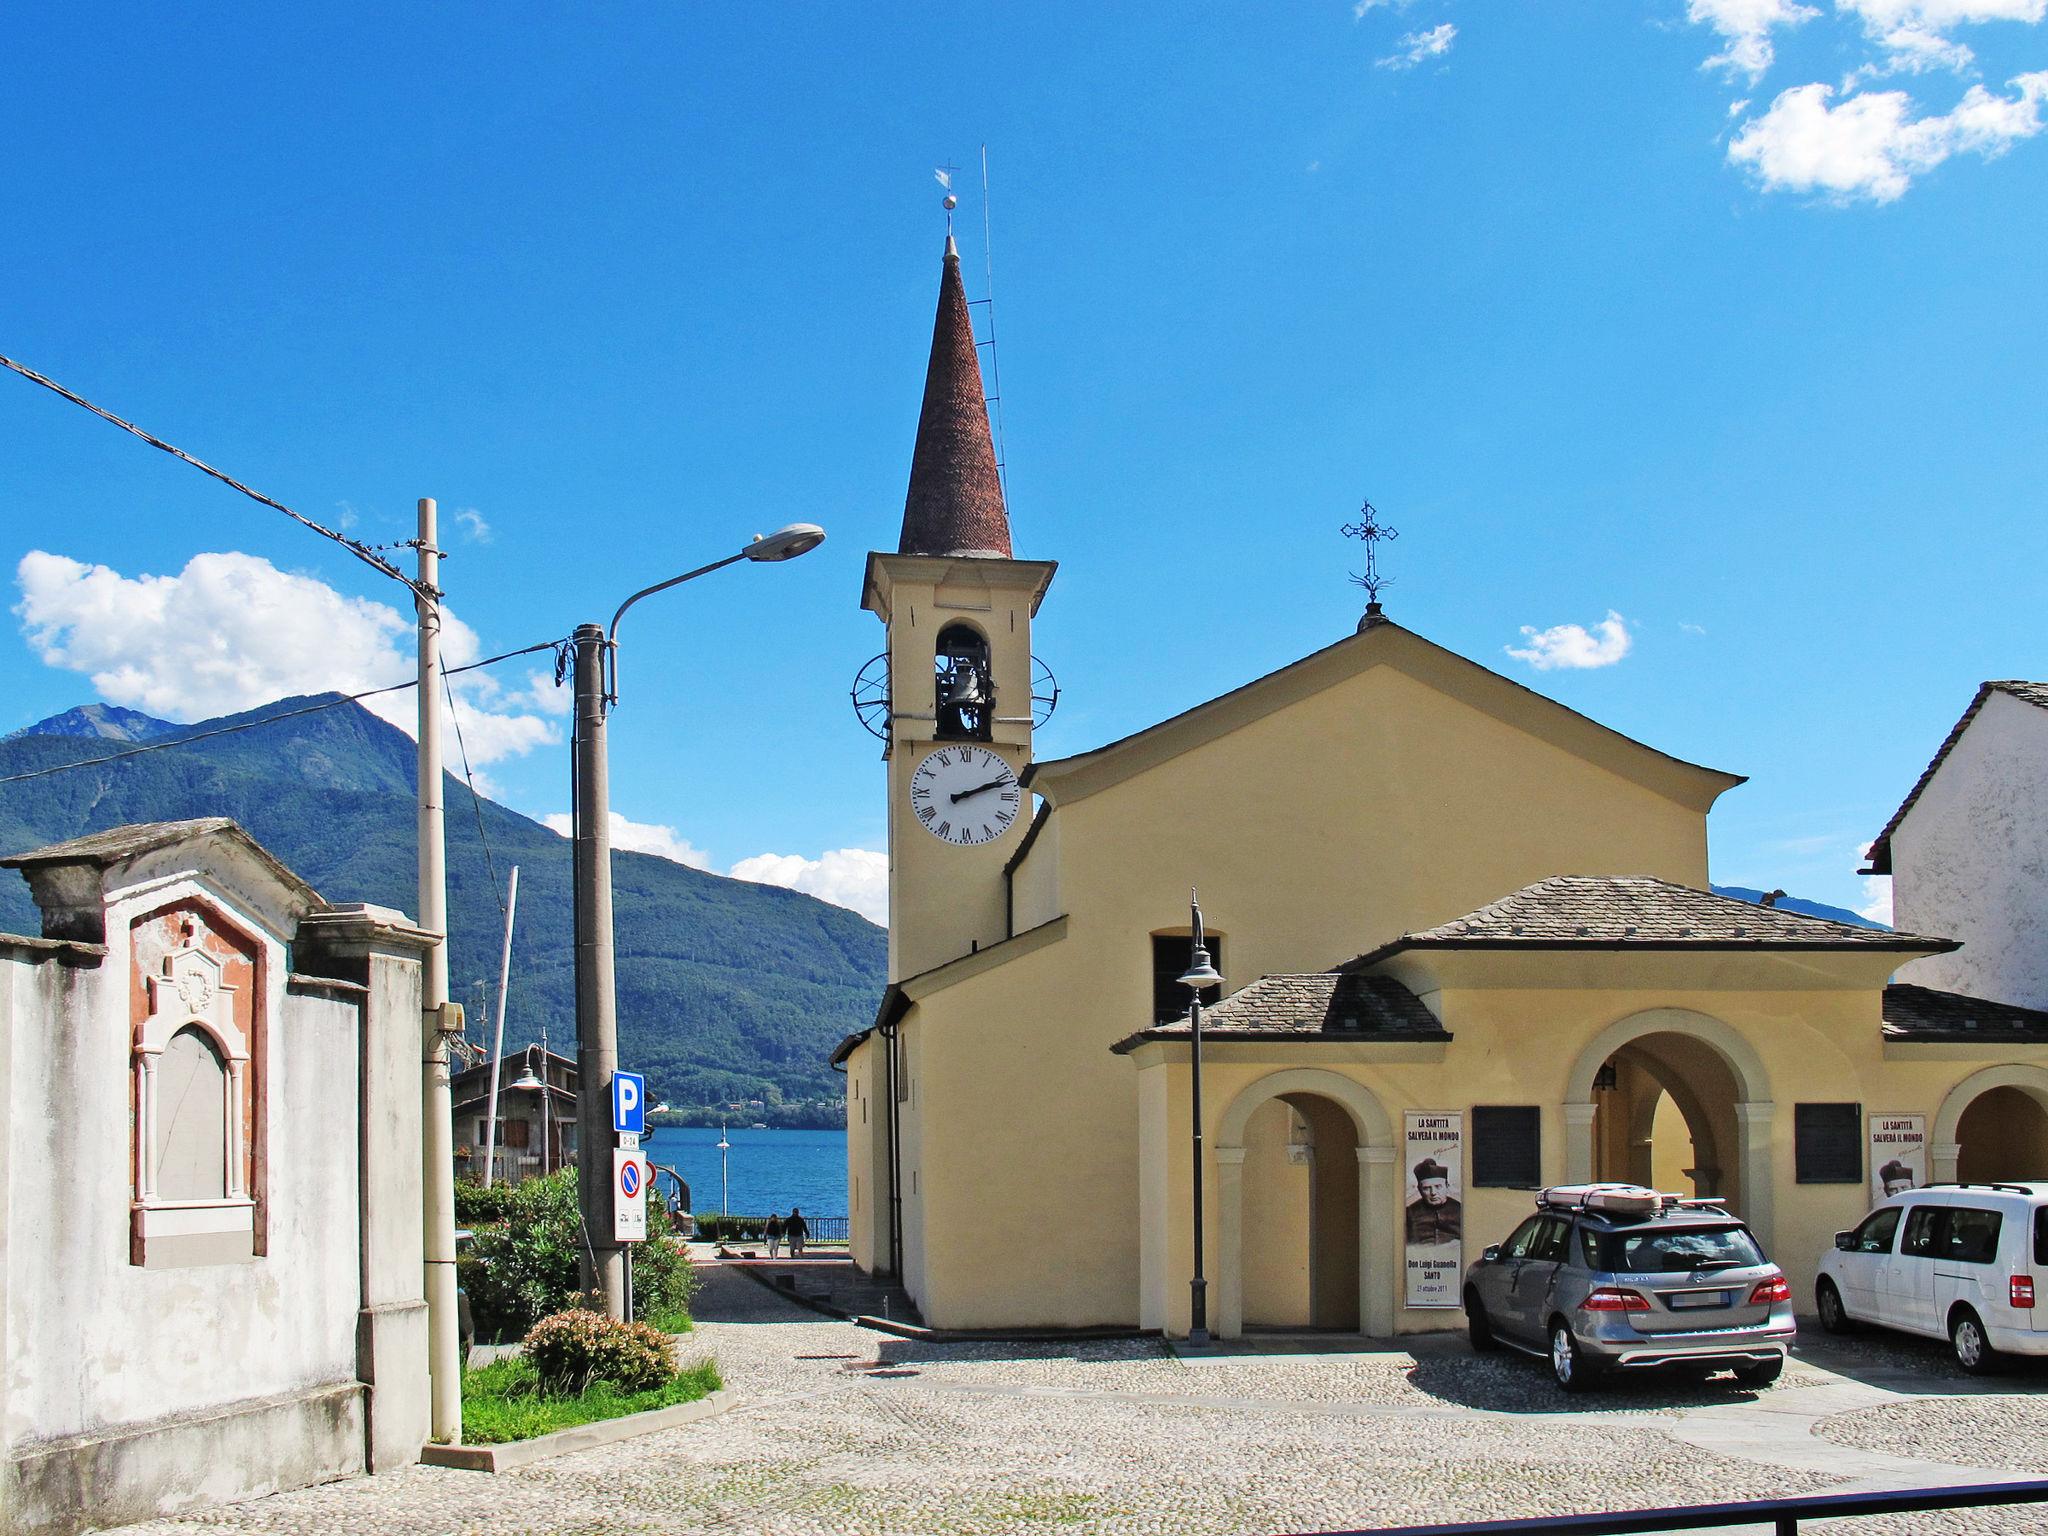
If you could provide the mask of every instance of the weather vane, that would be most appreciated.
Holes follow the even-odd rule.
[[[942,201],[947,217],[947,232],[950,238],[952,232],[952,220],[953,210],[957,207],[958,199],[952,188],[952,176],[960,168],[955,165],[947,165],[934,169],[935,180],[945,189],[945,195]]]
[[[1366,590],[1368,597],[1368,616],[1377,616],[1380,608],[1379,595],[1383,587],[1391,583],[1393,578],[1381,575],[1377,567],[1377,547],[1380,542],[1398,539],[1398,530],[1379,521],[1377,511],[1368,500],[1362,503],[1359,521],[1344,525],[1340,531],[1346,536],[1356,538],[1365,543],[1365,570],[1363,575],[1351,573],[1350,580]]]

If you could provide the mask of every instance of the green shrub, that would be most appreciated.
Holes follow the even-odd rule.
[[[546,1391],[562,1395],[577,1395],[601,1382],[628,1394],[657,1390],[675,1379],[678,1369],[668,1336],[646,1323],[618,1323],[596,1312],[573,1309],[542,1318],[526,1336],[523,1348]]]
[[[479,1339],[496,1340],[521,1337],[542,1318],[577,1304],[584,1239],[577,1196],[576,1169],[569,1168],[504,1189],[502,1218],[479,1226],[458,1260],[458,1275],[469,1301]],[[697,1277],[677,1243],[665,1207],[656,1199],[647,1204],[649,1241],[634,1247],[633,1286],[636,1315],[650,1319],[669,1332],[685,1331]]]
[[[455,1185],[455,1219],[459,1227],[473,1228],[505,1220],[511,1209],[514,1187],[499,1181],[486,1189],[476,1177],[464,1176],[458,1178]]]

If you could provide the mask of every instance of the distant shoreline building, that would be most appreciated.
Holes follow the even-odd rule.
[[[1809,1307],[1818,1245],[1866,1211],[1884,1163],[1914,1158],[1919,1182],[1974,1156],[1950,1137],[1986,1084],[2048,1085],[2048,1014],[1889,983],[1898,966],[1950,955],[1954,939],[1861,928],[1712,895],[1708,888],[1706,815],[1741,778],[1660,753],[1400,627],[1372,603],[1354,635],[1127,738],[1059,761],[1034,756],[1032,627],[1056,566],[1014,555],[957,253],[949,239],[899,544],[868,556],[861,600],[887,630],[886,771],[890,861],[889,985],[872,1026],[841,1041],[832,1060],[847,1070],[852,1247],[861,1267],[898,1275],[931,1324],[951,1328],[1130,1326],[1186,1331],[1192,1258],[1191,1049],[1179,974],[1189,955],[1188,890],[1199,887],[1225,992],[1208,1016],[1204,1057],[1204,1264],[1216,1332],[1303,1326],[1376,1335],[1460,1327],[1460,1265],[1529,1215],[1531,1186],[1603,1177],[1723,1197],[1753,1225]],[[2000,1143],[1979,1161],[2036,1154]]]

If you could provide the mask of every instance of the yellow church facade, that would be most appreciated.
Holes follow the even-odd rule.
[[[1852,927],[1710,893],[1705,818],[1739,777],[1658,753],[1401,627],[1378,612],[1323,650],[1124,740],[1060,761],[1033,757],[1031,627],[1055,568],[1012,556],[956,258],[949,249],[900,549],[870,556],[863,602],[887,626],[891,981],[875,1023],[834,1053],[849,1078],[849,1202],[855,1263],[898,1278],[935,1328],[1188,1328],[1194,1256],[1193,1050],[1186,1010],[1192,888],[1225,984],[1204,1006],[1200,1121],[1208,1324],[1225,1337],[1265,1327],[1385,1334],[1461,1327],[1457,1271],[1529,1212],[1531,1187],[1602,1177],[1726,1198],[1806,1297],[1830,1234],[1860,1218],[1892,1163],[1928,1178],[2048,1176],[2047,1148],[1965,1120],[1981,1092],[2017,1084],[2048,1099],[2048,1016],[1968,999],[1935,1009],[1923,989],[1887,988],[1899,964],[1955,947],[1949,940]]]

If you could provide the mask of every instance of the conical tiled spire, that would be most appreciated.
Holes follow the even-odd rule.
[[[949,233],[926,382],[899,545],[900,554],[1012,556],[1009,524],[993,447],[981,374],[956,246]]]

